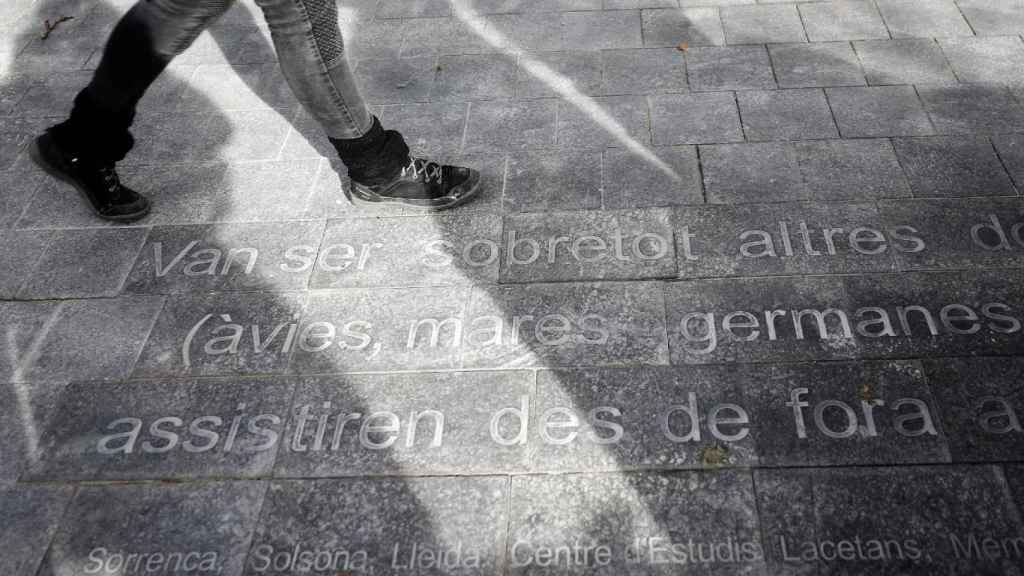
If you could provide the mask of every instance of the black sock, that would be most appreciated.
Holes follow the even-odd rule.
[[[393,179],[409,162],[409,149],[400,133],[392,130],[385,131],[375,116],[372,127],[363,137],[352,139],[329,139],[348,170],[349,176],[352,180],[361,184],[372,185],[383,183]]]

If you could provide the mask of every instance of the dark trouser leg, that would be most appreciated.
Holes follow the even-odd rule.
[[[77,95],[69,118],[50,130],[60,147],[96,163],[107,164],[122,160],[134,144],[129,129],[134,119],[136,106],[146,91],[175,55],[185,50],[204,29],[231,5],[232,0],[140,0],[119,21],[107,42],[100,64],[90,84]]]

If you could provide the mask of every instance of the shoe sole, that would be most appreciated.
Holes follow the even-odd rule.
[[[143,218],[150,213],[151,207],[147,206],[144,210],[137,213],[110,216],[100,213],[93,205],[88,195],[80,186],[77,182],[67,176],[48,161],[40,148],[37,140],[33,140],[28,150],[30,158],[36,165],[49,175],[73,187],[79,194],[88,206],[97,217],[105,220],[124,223],[134,222]]]
[[[464,194],[451,203],[442,205],[424,205],[416,204],[410,200],[402,200],[386,199],[378,195],[379,200],[370,200],[356,194],[350,189],[353,185],[350,181],[347,187],[343,187],[343,192],[351,204],[359,208],[369,208],[392,205],[402,207],[414,212],[427,213],[441,212],[455,208],[464,204],[475,198],[481,189],[481,179],[479,174],[471,188]]]

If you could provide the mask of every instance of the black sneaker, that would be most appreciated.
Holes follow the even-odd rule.
[[[475,170],[469,168],[438,164],[421,158],[411,158],[410,163],[393,179],[385,183],[377,185],[367,185],[352,181],[344,191],[349,201],[358,206],[397,204],[429,212],[445,210],[462,204],[473,198],[479,190],[480,174]]]
[[[85,161],[61,149],[50,133],[45,133],[35,139],[29,150],[30,156],[35,163],[47,173],[73,186],[86,199],[97,216],[104,219],[119,222],[131,222],[142,218],[148,214],[151,206],[149,200],[122,184],[112,163],[107,165],[96,165]]]

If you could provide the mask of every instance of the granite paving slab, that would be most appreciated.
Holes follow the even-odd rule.
[[[1019,275],[995,271],[970,273],[907,273],[896,275],[858,275],[839,277],[810,277],[676,281],[666,286],[667,323],[673,364],[822,360],[1015,354],[1021,349],[1021,323],[1016,313],[1022,297]]]
[[[973,37],[964,37],[944,38],[940,40],[943,52],[961,81],[972,83],[991,83],[1017,85],[1024,84],[1024,44],[1019,35],[987,38]]]
[[[877,87],[850,87],[825,89],[828,99],[841,135],[845,138],[857,138],[930,135],[936,133],[920,101],[916,92],[912,86],[879,86]]]
[[[19,382],[30,381],[67,381],[72,379],[112,380],[123,379],[130,373],[154,321],[164,304],[163,298],[151,296],[124,296],[115,299],[71,300],[59,302],[18,302],[0,303],[0,326],[4,327],[3,355],[0,366],[0,379]]]
[[[66,230],[55,233],[18,293],[20,299],[56,299],[102,297],[112,297],[118,295],[147,236],[148,228],[120,228],[116,229]]]
[[[769,379],[770,371],[759,367],[717,366],[683,370],[664,367],[618,369],[546,370],[538,372],[538,387],[532,417],[536,423],[531,433],[531,470],[581,472],[641,469],[692,469],[755,466],[760,462],[756,447],[759,431],[750,425],[761,406],[751,401]]]
[[[183,480],[225,477],[238,478],[267,476],[273,466],[288,415],[293,389],[292,383],[282,380],[235,379],[228,380],[143,381],[119,383],[72,383],[64,391],[46,432],[40,441],[40,458],[29,467],[24,477],[36,480],[115,480],[148,479]]]
[[[750,401],[757,407],[751,424],[756,430],[756,449],[762,466],[769,467],[949,463],[950,453],[937,405],[920,366],[912,361],[803,364],[773,366],[769,384],[750,391]]]
[[[796,150],[790,143],[782,142],[707,145],[699,147],[708,204],[734,204],[810,200],[812,191],[805,186],[800,170]]]
[[[658,95],[649,98],[651,108],[652,142],[656,145],[695,144],[705,144],[741,142],[744,138],[736,102],[732,93],[710,93],[675,95]]]
[[[508,479],[499,477],[444,477],[434,478],[280,481],[271,483],[258,526],[254,532],[244,574],[251,576],[262,574],[285,575],[305,565],[321,573],[424,574],[482,575],[500,573],[505,567],[505,528],[508,521]]]
[[[992,138],[994,144],[1000,159],[1004,166],[1007,170],[1019,190],[1024,190],[1024,135],[1015,134],[996,136]]]
[[[688,75],[691,88],[696,91],[751,90],[775,88],[775,82],[768,53],[764,46],[697,47],[687,50]]]
[[[469,108],[466,133],[463,144],[463,151],[469,153],[484,153],[488,152],[550,147],[555,146],[556,111],[559,103],[552,99],[525,101],[500,101],[472,102]]]
[[[929,37],[970,36],[974,34],[953,0],[875,0],[893,38],[912,37]]]
[[[304,293],[266,292],[242,293],[179,294],[169,297],[147,340],[132,374],[137,378],[152,378],[189,375],[202,376],[237,374],[265,374],[282,373],[286,368],[296,342],[299,321],[306,306],[307,297]]]
[[[660,287],[655,284],[642,282],[609,283],[533,284],[475,289],[465,313],[465,337],[462,358],[466,368],[499,368],[638,365],[667,363],[663,302]]]
[[[3,192],[0,196],[0,230],[13,228],[18,218],[27,205],[31,202],[32,197],[44,178],[40,172],[25,170],[0,171],[0,188]]]
[[[374,371],[395,371],[458,368],[463,333],[468,326],[465,315],[470,289],[466,287],[425,287],[421,288],[392,288],[327,290],[312,292],[294,341],[290,371],[304,374],[323,374]]]
[[[866,81],[860,63],[848,42],[776,44],[768,46],[778,84],[783,88],[853,86],[864,85]],[[831,4],[807,4],[802,6],[827,6]]]
[[[894,271],[894,254],[918,248],[920,240],[915,240],[905,221],[884,223],[874,204],[786,204],[723,205],[681,208],[675,211],[674,224],[680,278],[847,273]]]
[[[0,231],[0,298],[13,299],[18,293],[36,267],[54,236],[54,232],[38,230],[14,231]]]
[[[924,363],[930,385],[940,406],[943,426],[946,430],[952,456],[954,462],[978,462],[1019,461],[1023,442],[1020,416],[1024,403],[1024,389],[1021,384],[1024,373],[1024,358],[978,358],[970,359],[929,360]]]
[[[537,74],[537,68],[527,66],[521,61],[518,71],[515,94],[517,98],[527,99],[560,96],[559,90],[571,90],[586,95],[598,95],[605,92],[605,86],[602,79],[603,62],[604,54],[612,51],[582,51],[568,47],[572,51],[552,52],[530,55],[534,62],[544,71],[554,73],[558,82],[553,85],[547,82],[545,78]]]
[[[982,136],[967,137],[900,138],[893,141],[897,155],[906,173],[915,197],[1016,196],[1016,191],[990,141]]]
[[[911,188],[891,142],[886,139],[865,139],[794,142],[801,174],[812,199],[823,201],[863,201],[876,198],[898,198],[911,196]]]
[[[566,12],[561,15],[563,45],[585,50],[616,49],[641,47],[642,41],[640,10],[609,10],[607,11],[592,11]]]
[[[483,474],[526,470],[529,451],[526,433],[530,426],[534,376],[524,371],[462,372],[307,377],[299,380],[275,471],[276,477],[293,478],[393,475]],[[534,441],[531,429],[529,443]]]
[[[797,4],[803,25],[811,42],[872,39],[876,38],[889,39],[889,33],[874,3],[868,0],[839,0],[831,2]]]
[[[1006,87],[998,85],[961,84],[954,86],[943,86],[925,85],[917,88],[926,109],[938,134],[995,134],[1024,130],[1024,102],[1018,102]]]
[[[1012,547],[1024,528],[1011,502],[1002,473],[994,467],[951,468],[947,467],[879,468],[784,470],[759,470],[754,473],[764,543],[769,564],[775,573],[851,574],[867,572],[883,574],[930,574],[940,571],[947,574],[1014,573],[1021,557]]]
[[[795,4],[778,4],[774,5],[756,5],[726,6],[720,10],[726,39],[729,44],[752,44],[798,42],[807,41],[802,21]]]
[[[499,216],[482,214],[429,217],[357,218],[330,221],[320,248],[310,286],[316,289],[379,286],[412,286],[459,285],[480,282],[497,282],[501,251],[501,220]]]
[[[602,204],[605,209],[639,208],[694,204],[703,203],[703,186],[696,146],[670,146],[638,151],[626,149],[608,149],[604,151],[603,162]]]
[[[56,409],[64,387],[63,382],[10,382],[0,384],[0,484],[16,481],[27,467],[40,457],[40,443],[47,425]]]
[[[893,253],[901,270],[946,269],[1021,268],[1024,264],[1024,205],[1020,199],[979,199],[957,200],[925,200],[889,201],[879,204],[883,218],[889,226],[899,221],[913,228],[923,243],[920,249]]]
[[[510,156],[505,177],[505,190],[502,199],[502,207],[505,212],[547,212],[553,210],[595,210],[601,208],[602,158],[601,150],[575,149],[570,147],[557,153],[547,150],[533,150],[520,152]]]
[[[197,484],[176,484],[98,485],[79,488],[66,513],[38,572],[39,576],[57,576],[65,574],[103,573],[141,574],[158,571],[187,573],[204,571],[232,576],[240,576],[267,484],[256,482],[216,482]]]
[[[595,98],[585,106],[571,101],[560,103],[558,111],[557,138],[558,146],[569,149],[620,147],[640,145],[645,146],[650,144],[651,136],[648,104],[646,98],[639,96],[611,96]]]
[[[675,253],[670,220],[671,212],[665,208],[627,211],[563,212],[510,215],[505,217],[502,240],[504,249],[501,270],[501,282],[538,282],[669,278],[676,275]]]
[[[647,94],[677,92],[686,92],[688,89],[685,54],[675,47],[668,48],[656,48],[621,50],[608,50],[602,52],[604,93],[609,95],[622,94]]]
[[[642,9],[643,42],[645,46],[677,46],[684,44],[695,46],[726,44],[719,9],[706,2],[701,2],[702,6],[691,7],[685,4],[679,8],[663,9]]]
[[[747,472],[699,472],[515,477],[512,484],[509,553],[510,574],[571,574],[624,575],[679,574],[681,570],[702,574],[735,574],[764,572],[764,558],[751,479]]]
[[[789,90],[754,91],[738,93],[737,98],[746,136],[748,141],[772,141],[813,140],[839,137],[828,103],[822,91],[817,89],[797,89]]]
[[[0,517],[5,518],[0,528],[0,542],[3,542],[4,552],[0,557],[0,569],[3,573],[17,576],[35,574],[55,532],[62,515],[75,490],[72,486],[0,486]]]
[[[863,65],[868,83],[874,85],[919,84],[948,84],[957,82],[957,78],[947,61],[942,48],[933,39],[904,39],[900,40],[878,40],[854,42],[853,45]]]
[[[312,273],[323,234],[324,222],[308,222],[157,226],[151,230],[125,284],[125,291],[132,293],[178,293],[182,292],[288,290],[305,288]]]

